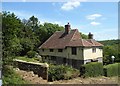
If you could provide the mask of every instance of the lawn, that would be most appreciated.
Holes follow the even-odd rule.
[[[42,60],[41,59],[36,57],[30,58],[29,58],[26,56],[21,56],[14,58],[16,59],[23,60],[29,62],[41,62]]]

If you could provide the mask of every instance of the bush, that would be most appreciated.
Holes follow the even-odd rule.
[[[13,84],[28,84],[29,82],[22,79],[22,77],[21,76],[15,73],[15,71],[13,70],[13,68],[10,68],[6,66],[3,67],[3,76],[2,76],[3,86],[6,84],[11,85],[12,86]],[[11,84],[12,84],[12,85]]]
[[[36,52],[34,51],[28,51],[27,54],[28,57],[31,58],[35,57]]]
[[[48,80],[51,81],[65,79],[70,79],[76,77],[78,77],[80,73],[79,70],[72,68],[68,66],[58,65],[59,66],[51,65],[50,64],[50,68],[48,72]]]
[[[98,76],[103,75],[103,64],[99,62],[90,62],[92,63],[85,64],[81,66],[80,73],[81,71],[81,76],[86,77],[94,77]]]
[[[112,76],[116,76],[120,75],[119,73],[118,75],[119,72],[117,71],[120,71],[120,63],[114,63],[116,64],[111,64],[104,66],[104,76],[108,76],[108,77]]]

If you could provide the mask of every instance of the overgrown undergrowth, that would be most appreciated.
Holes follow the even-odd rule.
[[[15,72],[12,67],[8,66],[4,66],[3,71],[3,77],[2,82],[3,80],[3,85],[10,84],[8,85],[13,84],[27,84],[29,83],[21,78],[23,77],[19,77],[21,76],[16,73]]]

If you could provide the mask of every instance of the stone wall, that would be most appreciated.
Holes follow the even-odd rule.
[[[21,70],[29,71],[33,71],[35,73],[33,74],[38,74],[38,76],[43,78],[44,79],[48,80],[48,67],[49,67],[47,63],[38,63],[32,62],[28,62],[21,60],[16,60],[18,59],[14,60],[14,67],[16,67],[20,69]]]

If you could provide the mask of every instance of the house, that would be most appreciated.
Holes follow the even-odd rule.
[[[69,22],[66,26],[65,24],[65,30],[63,31],[57,31],[46,41],[39,47],[39,54],[44,58],[42,59],[47,59],[47,61],[51,61],[56,63],[57,64],[67,64],[72,66],[73,67],[79,68],[81,66],[79,65],[85,64],[89,62],[95,61],[102,62],[103,52],[102,48],[103,46],[102,44],[98,42],[93,39],[93,34],[89,33],[88,35],[88,39],[82,39],[82,38],[78,30],[76,29],[72,29],[71,30],[70,25]]]

